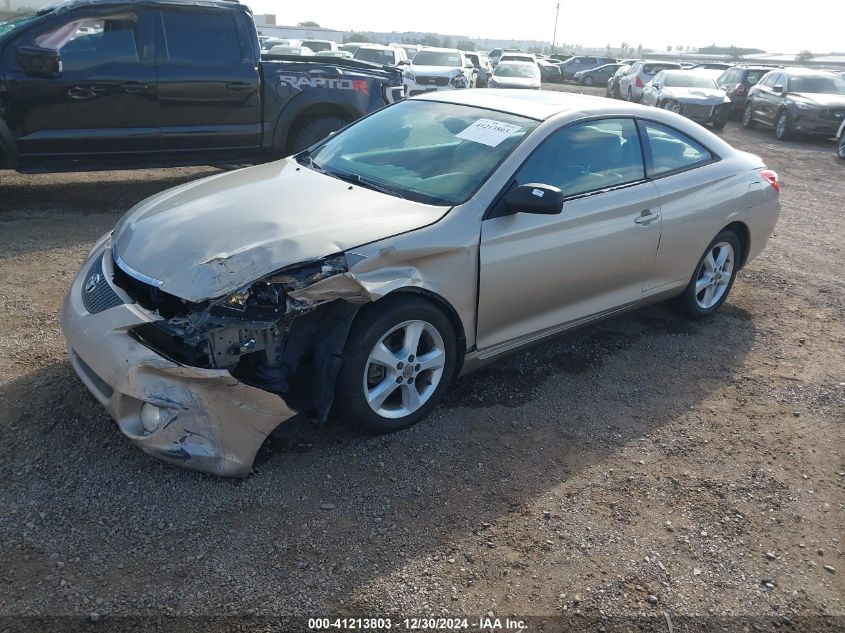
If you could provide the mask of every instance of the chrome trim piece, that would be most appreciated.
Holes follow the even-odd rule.
[[[161,287],[165,282],[148,276],[136,271],[127,264],[126,263],[113,248],[112,251],[114,261],[120,268],[123,272],[137,280],[155,287]]]

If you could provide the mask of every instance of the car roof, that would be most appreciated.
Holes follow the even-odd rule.
[[[419,52],[425,51],[444,52],[454,52],[458,53],[462,52],[458,49],[454,48],[430,47],[423,47]]]
[[[652,112],[653,108],[621,101],[611,100],[604,97],[544,90],[536,91],[500,89],[473,89],[469,90],[429,92],[412,98],[412,99],[435,101],[486,108],[539,120],[544,120],[563,112],[582,112],[588,114],[642,114]]]
[[[831,71],[822,69],[817,69],[802,67],[786,67],[782,68],[774,68],[769,70],[776,71],[785,72],[791,75],[820,75],[837,74]]]
[[[64,0],[45,7],[37,12],[39,16],[50,13],[63,13],[70,10],[88,6],[131,5],[165,5],[198,6],[210,6],[240,9],[249,12],[250,10],[247,6],[242,4],[237,0]]]

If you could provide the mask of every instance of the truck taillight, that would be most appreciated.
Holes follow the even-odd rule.
[[[775,171],[767,169],[762,169],[760,174],[770,185],[773,188],[778,192],[780,191],[780,184],[778,175]]]
[[[635,83],[636,87],[641,88],[645,87],[644,86],[644,84],[639,76],[637,76],[635,80]]]

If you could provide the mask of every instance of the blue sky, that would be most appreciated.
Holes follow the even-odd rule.
[[[793,2],[774,0],[744,2],[721,0],[669,2],[657,0],[584,2],[561,1],[557,41],[591,46],[620,45],[624,40],[635,47],[639,44],[664,51],[667,45],[704,46],[711,44],[757,47],[772,52],[797,52],[806,48],[817,54],[845,50],[842,34],[841,5],[833,0],[823,0],[811,10],[802,10]],[[467,35],[477,37],[552,40],[556,1],[521,0],[517,2],[433,0],[327,0],[293,3],[276,0],[243,0],[257,13],[275,13],[279,24],[295,24],[300,21],[313,20],[324,26],[341,30],[426,31]]]

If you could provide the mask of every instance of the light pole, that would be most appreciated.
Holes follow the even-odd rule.
[[[554,27],[553,36],[550,47],[550,54],[554,54],[554,48],[555,44],[559,13],[560,5],[559,1],[556,5],[556,14]]]

